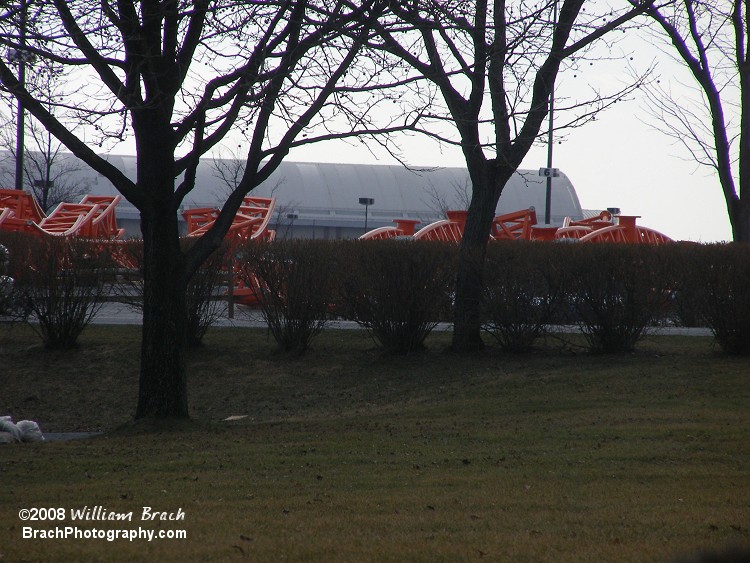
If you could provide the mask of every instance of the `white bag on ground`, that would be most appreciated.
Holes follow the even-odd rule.
[[[0,431],[0,444],[9,443],[15,443],[16,441],[11,433],[3,431]]]
[[[12,422],[12,418],[9,416],[0,416],[0,432],[9,433],[12,437],[14,442],[22,442],[22,433],[20,429]]]
[[[20,432],[21,436],[21,441],[26,442],[36,442],[45,441],[41,430],[39,426],[36,422],[28,420],[22,420],[17,423],[16,426]]]

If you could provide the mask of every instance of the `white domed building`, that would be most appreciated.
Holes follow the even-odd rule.
[[[467,169],[455,167],[413,171],[398,165],[343,164],[296,162],[283,162],[268,180],[254,190],[251,195],[276,198],[276,209],[270,224],[280,238],[312,238],[323,239],[356,238],[368,230],[384,226],[391,226],[394,219],[415,219],[421,222],[418,228],[442,218],[446,209],[466,209],[470,194],[470,184]],[[226,179],[242,167],[239,161],[204,158],[199,166],[195,188],[185,199],[183,209],[199,207],[220,207],[231,188],[218,170],[223,170]],[[506,186],[499,201],[496,215],[534,207],[540,220],[544,217],[546,181],[535,169],[517,172]],[[552,180],[551,221],[560,224],[567,215],[578,220],[584,215],[572,182],[562,172]],[[81,164],[73,174],[93,195],[117,195],[116,189],[104,178]],[[129,238],[140,236],[138,211],[124,198],[117,206],[117,220]],[[111,155],[107,159],[134,180],[136,172],[136,157]],[[12,159],[2,159],[0,168],[13,168]],[[9,170],[1,170],[3,180],[6,184]],[[360,200],[373,202],[368,205],[361,204]],[[58,158],[75,158],[69,154]]]

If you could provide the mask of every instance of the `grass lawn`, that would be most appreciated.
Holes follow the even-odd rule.
[[[324,332],[304,358],[292,359],[277,355],[264,330],[212,329],[203,348],[190,353],[190,400],[194,422],[156,428],[127,424],[136,405],[139,335],[137,327],[89,327],[75,352],[46,352],[26,327],[0,328],[0,413],[38,421],[45,432],[106,430],[102,437],[79,441],[0,446],[0,561],[564,561],[667,561],[731,547],[750,548],[750,360],[721,356],[707,337],[652,337],[630,356],[593,356],[552,339],[533,355],[507,356],[490,349],[474,358],[444,353],[449,335],[436,333],[428,342],[430,352],[412,357],[383,357],[363,332]],[[187,540],[23,539],[24,525],[41,530],[75,525],[82,529],[187,530]],[[115,514],[134,512],[131,522],[71,521],[71,510],[97,506]],[[21,522],[20,508],[64,507],[65,521]],[[184,520],[141,522],[143,507],[184,516]]]

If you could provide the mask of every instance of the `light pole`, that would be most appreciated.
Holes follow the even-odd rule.
[[[27,11],[27,0],[21,0],[20,7],[19,38],[20,49],[15,50],[9,53],[9,58],[18,63],[18,81],[22,89],[25,85],[26,61],[28,54],[25,49],[26,45]],[[15,184],[15,189],[19,190],[23,190],[23,171],[24,149],[24,110],[22,102],[18,98],[17,105],[16,151]]]
[[[557,176],[557,173],[553,173],[552,162],[553,164],[553,135],[554,113],[554,82],[550,91],[549,114],[548,148],[547,161],[546,185],[545,200],[545,224],[551,224],[551,204],[552,182],[553,176]],[[557,20],[557,0],[553,1],[553,16],[552,41],[554,46],[554,38]]]
[[[289,213],[285,216],[290,222],[289,226],[287,229],[286,233],[284,235],[284,239],[288,238],[290,230],[293,237],[294,233],[294,224],[295,220],[299,218],[299,215],[296,213]]]
[[[368,210],[369,206],[374,204],[374,199],[372,198],[360,197],[358,203],[365,206],[365,233],[368,229]]]

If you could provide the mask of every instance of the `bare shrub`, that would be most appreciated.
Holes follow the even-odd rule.
[[[107,254],[102,252],[94,242],[76,237],[42,237],[27,236],[18,238],[19,243],[12,253],[11,269],[15,282],[17,295],[32,327],[39,334],[48,349],[69,349],[75,347],[79,336],[98,311],[109,291],[107,280],[112,264]]]
[[[227,284],[229,277],[226,270],[228,255],[228,246],[226,242],[206,260],[188,282],[186,293],[187,313],[187,321],[186,326],[188,347],[194,348],[202,345],[204,336],[208,331],[224,313],[226,309],[225,300],[222,295],[222,290]],[[110,249],[121,263],[127,264],[128,271],[119,276],[116,288],[116,299],[140,311],[143,309],[143,241],[132,239],[113,245]],[[185,251],[194,242],[190,239],[182,239],[181,244]]]
[[[483,327],[497,342],[505,352],[521,353],[530,351],[539,337],[543,335],[557,310],[560,298],[563,272],[559,258],[560,244],[541,242],[499,241],[489,246],[485,269],[483,300]]]
[[[18,309],[16,296],[14,287],[15,283],[13,278],[7,274],[10,257],[10,252],[6,246],[0,244],[0,316],[4,319],[13,320],[17,317],[16,313]]]
[[[567,255],[569,267],[574,274],[570,276],[566,294],[568,305],[575,321],[579,325],[591,351],[602,353],[630,352],[650,327],[662,320],[667,309],[671,290],[668,273],[664,271],[664,263],[659,258],[658,246],[596,243],[592,244],[575,244],[559,247]]]
[[[424,340],[441,320],[447,320],[451,307],[451,293],[455,278],[455,246],[439,242],[394,240],[352,242],[346,252],[349,266],[342,275],[341,298],[341,313],[368,330],[374,339],[387,353],[406,354],[424,349]]]
[[[270,242],[251,241],[241,248],[237,258],[243,279],[248,287],[256,287],[260,306],[265,320],[281,352],[300,355],[305,353],[314,337],[321,332],[327,322],[334,295],[333,286],[335,275],[335,243],[324,241],[293,240]]]
[[[712,330],[717,342],[723,351],[730,354],[745,355],[750,354],[750,279],[750,247],[743,243],[696,245],[692,253],[692,260],[688,263],[694,277],[683,298],[696,302],[702,320]]]
[[[188,283],[186,294],[187,304],[187,343],[189,347],[197,347],[202,345],[203,338],[211,326],[213,326],[226,311],[226,300],[222,295],[222,290],[227,284],[228,276],[226,268],[228,257],[228,246],[226,243],[216,250],[201,266]]]

